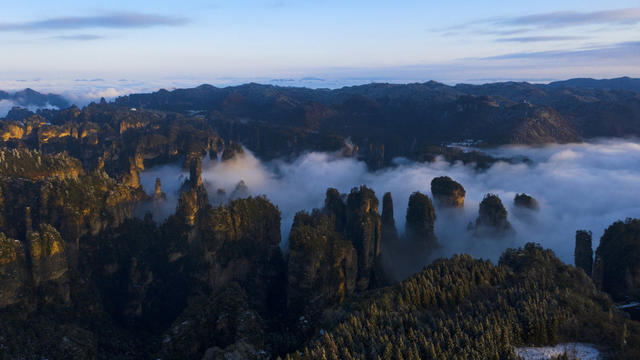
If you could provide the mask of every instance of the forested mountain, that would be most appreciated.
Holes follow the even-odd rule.
[[[56,107],[59,109],[67,108],[70,104],[64,97],[56,94],[44,94],[29,88],[23,90],[11,93],[4,91],[0,91],[0,100],[11,100],[16,106],[31,107]]]
[[[253,84],[222,88],[204,85],[191,89],[163,90],[150,94],[134,94],[116,99],[116,105],[183,112],[197,111],[213,121],[222,136],[245,144],[266,157],[286,156],[301,143],[311,142],[310,137],[327,137],[326,144],[334,137],[351,138],[371,166],[381,167],[395,157],[433,151],[430,147],[452,142],[462,142],[470,139],[484,145],[507,144],[531,144],[576,142],[586,138],[611,136],[615,137],[640,135],[640,93],[616,88],[612,90],[559,84],[537,85],[526,83],[497,83],[482,85],[464,85],[449,86],[432,82],[402,85],[390,84],[373,84],[342,88],[337,90],[292,88]],[[315,148],[318,144],[305,144],[306,148]]]
[[[394,205],[391,193],[377,194],[365,184],[345,193],[327,188],[324,204],[315,210],[298,212],[291,227],[281,234],[281,210],[266,197],[247,197],[244,182],[236,186],[238,197],[215,205],[202,177],[203,160],[229,165],[244,151],[240,143],[266,158],[311,150],[333,151],[344,157],[363,157],[373,169],[388,165],[392,156],[404,155],[418,161],[430,161],[437,155],[486,167],[497,159],[479,152],[467,152],[441,144],[471,138],[491,144],[579,140],[605,128],[621,132],[613,135],[635,134],[638,124],[637,92],[562,88],[558,90],[524,83],[453,87],[432,83],[404,85],[375,84],[336,90],[316,90],[250,85],[220,89],[209,86],[137,95],[63,110],[14,111],[0,123],[0,359],[162,359],[295,358],[314,359],[515,358],[514,347],[579,341],[592,343],[612,358],[639,358],[640,324],[617,306],[639,300],[640,232],[637,219],[616,222],[606,230],[593,257],[591,232],[577,231],[576,267],[562,263],[552,252],[534,244],[505,251],[497,264],[463,255],[431,261],[443,243],[433,229],[445,210],[453,214],[466,206],[477,206],[477,219],[463,229],[472,241],[507,241],[514,231],[502,198],[488,193],[479,204],[465,204],[465,185],[443,175],[423,181],[430,193],[414,191],[405,203]],[[167,200],[159,179],[152,194],[143,191],[139,173],[155,165],[179,164],[188,176],[180,181],[177,205],[165,220],[134,212],[142,205],[152,208]],[[540,212],[540,204],[531,196],[518,193],[513,201],[521,211]],[[405,218],[404,229],[395,227],[399,217]]]

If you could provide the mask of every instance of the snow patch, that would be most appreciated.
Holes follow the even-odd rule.
[[[593,360],[601,359],[600,353],[593,345],[584,343],[566,343],[564,344],[559,344],[555,346],[537,347],[516,347],[515,349],[516,355],[526,360],[545,360],[550,359],[567,353],[568,359]]]

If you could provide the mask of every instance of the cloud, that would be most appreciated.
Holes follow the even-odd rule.
[[[5,117],[10,110],[15,106],[18,106],[11,100],[5,99],[1,99],[3,100],[0,100],[0,118],[1,118]]]
[[[520,42],[524,43],[533,42],[541,42],[560,41],[577,40],[581,40],[586,39],[586,37],[580,36],[530,36],[528,37],[521,37],[501,38],[494,40],[500,42]]]
[[[570,11],[563,11],[516,16],[481,18],[476,20],[447,27],[432,29],[432,31],[437,32],[442,36],[456,36],[460,37],[478,35],[493,36],[497,42],[518,42],[522,43],[545,42],[573,40],[588,40],[588,36],[577,36],[557,35],[557,29],[571,29],[576,27],[593,26],[598,25],[601,29],[590,29],[589,36],[595,39],[607,33],[613,35],[621,27],[628,27],[640,24],[640,7],[635,8],[617,9],[588,12]],[[532,35],[519,37],[506,37],[523,33],[527,33]],[[556,31],[550,35],[549,31]]]
[[[44,106],[40,106],[29,104],[19,103],[9,99],[2,99],[0,102],[0,118],[4,118],[13,107],[20,107],[25,108],[30,111],[35,112],[40,109],[53,109],[57,110],[59,108],[48,103],[44,104]]]
[[[625,9],[621,9],[587,12],[565,11],[535,14],[523,16],[502,19],[494,21],[495,25],[518,26],[529,25],[548,28],[551,27],[555,28],[598,24],[619,25],[634,25],[640,23],[640,8],[629,8]]]
[[[416,190],[430,195],[430,181],[437,176],[447,175],[460,182],[467,192],[464,209],[456,212],[436,207],[437,218],[435,230],[442,248],[437,255],[448,256],[454,253],[469,253],[475,256],[496,260],[504,249],[533,241],[554,250],[563,261],[572,264],[575,230],[584,229],[593,231],[595,247],[606,227],[614,221],[628,217],[640,217],[640,205],[636,199],[640,198],[640,141],[604,140],[588,144],[555,145],[544,147],[506,147],[488,150],[497,156],[512,156],[523,155],[533,160],[533,164],[518,164],[498,163],[482,173],[460,163],[452,164],[439,160],[433,163],[417,163],[397,158],[395,167],[373,172],[368,170],[364,162],[328,153],[307,153],[291,161],[280,160],[264,163],[249,153],[226,162],[210,161],[206,156],[203,166],[203,180],[213,203],[225,200],[215,195],[218,189],[225,189],[228,196],[240,180],[245,181],[251,195],[265,195],[281,209],[283,239],[287,238],[296,211],[322,207],[327,187],[334,187],[343,193],[349,192],[351,188],[365,184],[374,190],[380,200],[387,190],[393,194],[396,225],[401,232],[404,228],[406,209],[409,195]],[[513,239],[476,239],[466,229],[467,224],[477,217],[479,204],[486,193],[498,193],[509,213],[509,219],[518,234]],[[141,174],[141,183],[146,192],[153,193],[155,177],[159,177],[170,200],[162,208],[164,217],[175,211],[180,183],[187,177],[179,164],[151,168]],[[521,192],[532,195],[540,202],[541,210],[537,213],[523,213],[513,207],[514,194]]]
[[[107,15],[58,17],[41,20],[16,23],[0,23],[0,31],[30,31],[53,30],[73,30],[93,28],[113,28],[117,29],[138,28],[145,28],[159,26],[182,26],[188,24],[189,20],[183,17],[128,12],[126,13],[112,13]]]
[[[78,34],[76,35],[65,35],[53,36],[49,39],[58,40],[79,41],[88,41],[102,39],[105,37],[103,36],[91,34]]]
[[[574,49],[532,52],[512,53],[484,58],[486,60],[515,59],[552,59],[554,60],[572,58],[585,58],[594,60],[609,59],[622,59],[627,60],[640,58],[640,40],[633,42],[626,42],[589,49]]]

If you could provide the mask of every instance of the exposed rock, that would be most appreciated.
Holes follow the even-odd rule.
[[[176,215],[182,217],[188,225],[195,225],[198,212],[203,209],[208,205],[208,195],[204,186],[198,186],[182,192],[179,197]]]
[[[252,197],[231,201],[228,205],[207,209],[198,228],[201,234],[201,245],[195,255],[202,257],[206,271],[198,276],[207,286],[215,290],[234,281],[244,286],[252,299],[261,304],[275,303],[270,299],[279,297],[284,299],[284,280],[277,277],[285,274],[279,245],[281,240],[280,225],[280,213],[276,206],[263,197]]]
[[[436,218],[435,210],[429,197],[419,192],[414,192],[409,198],[406,219],[406,232],[408,240],[414,243],[419,244],[428,252],[438,247],[437,239],[434,232],[434,226]]]
[[[78,160],[63,153],[51,155],[47,154],[43,154],[37,151],[13,150],[0,149],[0,176],[7,177],[17,177],[32,180],[55,179],[75,179],[79,176],[84,173],[82,165]]]
[[[122,183],[133,188],[139,189],[141,187],[140,183],[139,172],[144,169],[144,167],[141,156],[137,153],[136,156],[129,158],[129,172],[123,176]]]
[[[352,243],[346,240],[342,234],[336,231],[333,219],[328,215],[316,211],[312,215],[302,211],[296,214],[289,238],[289,248],[287,306],[291,315],[295,317],[305,313],[307,317],[323,308],[341,303],[349,295],[355,291],[358,272],[358,254]]]
[[[166,199],[166,195],[162,190],[161,182],[160,178],[156,178],[155,183],[155,188],[153,198],[156,201],[161,201]]]
[[[301,211],[296,215],[289,239],[289,254],[287,303],[290,315],[296,318],[302,314],[310,324],[316,320],[320,309],[340,304],[350,294],[377,286],[383,282],[384,276],[380,268],[381,234],[381,219],[378,213],[378,201],[371,189],[364,186],[352,189],[345,204],[342,196],[334,189],[328,189],[323,211],[315,210],[311,214]],[[299,324],[302,328],[309,329],[303,324]]]
[[[592,234],[590,231],[582,230],[577,230],[575,237],[575,245],[574,260],[575,266],[583,269],[587,275],[592,276],[593,259],[592,238]]]
[[[34,115],[35,114],[31,111],[25,108],[17,106],[13,106],[10,110],[5,117],[7,120],[20,121]]]
[[[329,188],[326,192],[325,202],[324,203],[324,212],[328,214],[333,217],[333,222],[335,222],[335,231],[342,233],[345,229],[346,221],[346,207],[345,200],[344,196],[339,193],[337,189],[333,188]]]
[[[374,273],[380,253],[382,232],[381,227],[381,220],[378,210],[378,200],[375,195],[374,191],[362,185],[359,190],[356,188],[352,189],[347,199],[347,219],[345,233],[346,238],[352,242],[357,250],[358,260],[358,275],[357,286],[358,290],[364,290],[369,288],[374,279],[375,273]]]
[[[236,185],[233,191],[230,196],[232,200],[233,199],[243,198],[249,196],[249,189],[244,180],[240,180]]]
[[[524,193],[520,194],[516,194],[514,198],[514,205],[519,208],[536,211],[539,211],[539,204],[536,199]]]
[[[178,203],[176,214],[184,219],[188,225],[195,225],[198,212],[209,204],[207,191],[203,185],[201,177],[201,159],[198,157],[193,159],[190,165],[190,176],[183,186],[184,190],[181,192]]]
[[[57,305],[64,305],[70,301],[68,266],[64,248],[64,242],[56,229],[47,224],[41,224],[36,232],[28,230],[26,245],[21,241],[8,238],[0,232],[0,309],[15,304],[22,304],[28,309],[35,309],[36,306],[53,302]]]
[[[381,219],[382,225],[382,238],[383,248],[387,244],[392,244],[397,243],[398,239],[399,239],[397,230],[395,225],[393,203],[392,196],[390,192],[386,192],[383,197],[383,203]]]
[[[466,193],[462,185],[447,176],[435,177],[431,182],[431,191],[437,203],[445,207],[461,208],[464,207],[464,201]]]
[[[47,224],[41,224],[39,228],[38,232],[30,232],[27,236],[27,246],[31,268],[32,279],[35,287],[46,288],[46,291],[42,291],[44,298],[39,300],[46,302],[55,301],[65,303],[70,301],[68,268],[63,239],[55,228]]]
[[[24,245],[18,240],[7,238],[4,234],[0,232],[0,309],[10,305],[18,303],[24,299],[28,276],[29,275],[26,266],[26,259]]]
[[[70,171],[69,177],[52,177],[41,179],[36,175],[34,180],[15,177],[6,178],[0,177],[0,186],[4,201],[0,203],[0,218],[4,218],[6,226],[0,228],[7,236],[23,240],[26,220],[24,216],[26,207],[33,209],[32,216],[34,225],[45,223],[51,224],[58,229],[66,241],[73,243],[81,237],[87,234],[95,234],[110,227],[117,226],[126,219],[132,217],[135,204],[147,196],[141,189],[135,189],[119,183],[102,172],[94,172],[74,177]]]
[[[244,150],[240,144],[230,141],[224,149],[223,153],[222,154],[222,161],[230,160],[232,159],[237,155],[239,155],[244,154]]]
[[[23,126],[18,122],[3,122],[0,131],[0,137],[4,142],[8,141],[12,139],[22,139],[25,134],[25,130]]]
[[[498,196],[494,194],[487,194],[479,205],[479,214],[476,220],[474,234],[481,237],[504,236],[513,233],[511,225],[507,219],[507,211]]]
[[[608,227],[600,240],[596,253],[596,262],[594,268],[594,282],[604,291],[610,294],[614,299],[621,300],[628,296],[636,299],[640,299],[640,254],[640,219],[627,219],[625,222],[617,221]]]

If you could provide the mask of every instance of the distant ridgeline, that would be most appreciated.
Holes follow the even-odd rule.
[[[361,156],[373,167],[385,166],[392,157],[402,155],[429,161],[436,155],[488,165],[493,159],[485,155],[447,148],[439,144],[472,138],[489,144],[570,141],[592,136],[638,134],[638,94],[627,90],[599,90],[511,83],[479,86],[430,84],[370,85],[330,91],[251,85],[221,89],[209,87],[131,96],[115,101],[34,113],[16,109],[0,124],[0,358],[163,359],[291,358],[296,359],[413,359],[472,358],[515,359],[514,346],[550,345],[562,342],[590,342],[612,358],[640,359],[640,325],[615,305],[640,300],[640,220],[617,221],[606,230],[594,255],[589,231],[576,232],[576,267],[562,263],[551,251],[534,244],[504,252],[497,265],[465,255],[432,261],[436,250],[442,246],[434,231],[439,209],[454,213],[466,205],[463,185],[446,176],[431,179],[431,194],[412,193],[407,204],[405,232],[396,229],[392,193],[384,194],[380,213],[378,195],[364,185],[345,194],[329,188],[322,208],[296,214],[285,249],[281,249],[280,210],[263,196],[238,199],[213,207],[202,179],[202,158],[210,153],[211,161],[229,161],[243,151],[240,142],[265,157],[285,156],[308,150],[343,150],[345,156]],[[180,161],[189,175],[180,188],[176,212],[159,224],[150,217],[132,217],[137,205],[167,202],[159,180],[152,195],[142,190],[139,173],[147,167]],[[473,240],[503,242],[514,234],[503,199],[488,193],[479,205],[477,219],[466,228]],[[513,209],[535,217],[540,205],[528,194],[516,194]]]
[[[0,90],[0,101],[5,100],[10,101],[17,106],[26,107],[54,107],[59,109],[63,109],[69,107],[69,102],[62,96],[55,94],[43,94],[28,88],[21,91],[10,93]]]
[[[476,145],[567,143],[597,137],[617,137],[640,136],[640,79],[620,78],[609,80],[575,79],[542,85],[519,82],[492,83],[483,85],[461,84],[450,86],[435,82],[408,84],[372,84],[342,88],[337,90],[299,88],[252,84],[221,88],[205,85],[190,89],[162,90],[148,94],[134,94],[118,98],[113,105],[123,112],[145,109],[163,112],[177,112],[186,117],[200,119],[226,139],[245,145],[262,158],[268,159],[288,156],[306,151],[338,151],[347,141],[353,145],[346,151],[365,160],[374,169],[388,165],[392,159],[401,156],[423,161],[430,161],[440,154],[447,160],[460,160],[486,168],[493,159],[476,152],[469,153],[442,145],[472,141]],[[89,106],[92,110],[83,112],[81,121],[99,122],[110,115],[99,113],[105,109]],[[39,114],[54,125],[63,125],[69,118],[48,110]],[[29,116],[28,112],[16,108],[6,118],[17,122]],[[65,104],[55,102],[60,109]]]

